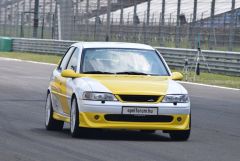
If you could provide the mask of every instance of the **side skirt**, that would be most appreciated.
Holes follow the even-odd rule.
[[[70,120],[70,117],[69,116],[60,114],[56,112],[53,112],[53,118],[57,120],[62,120],[60,121],[68,122],[69,124]]]

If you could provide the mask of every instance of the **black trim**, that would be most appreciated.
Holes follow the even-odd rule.
[[[169,69],[168,71],[169,67],[168,69],[165,63],[164,63],[162,59],[163,57],[161,53],[157,50],[155,48],[155,51],[160,59],[168,74],[168,76],[171,76]]]
[[[74,48],[69,59],[68,60],[65,68],[67,69],[69,63],[74,53],[77,48],[78,47],[74,47]]]
[[[61,65],[63,60],[70,49],[72,47],[69,47],[63,56],[59,64],[58,65],[57,69],[60,70],[60,65]]]
[[[61,68],[60,70],[60,67],[62,63],[63,60],[71,48],[74,48],[69,59],[68,59],[65,69],[67,67],[70,60],[73,54],[77,47],[73,46],[70,46],[67,51],[64,55],[59,64],[57,68],[57,69],[60,73],[62,70]]]
[[[73,50],[71,55],[67,63],[66,68],[66,70],[72,57],[74,53],[77,49],[80,51],[77,47],[73,47],[76,49]],[[78,52],[78,54],[79,54],[79,53]],[[76,71],[75,70],[75,72],[76,72]]]
[[[157,102],[159,100],[160,96],[156,95],[125,95],[119,94],[121,95],[117,95],[121,98],[122,101],[127,102]]]
[[[131,115],[115,114],[108,114],[104,115],[105,120],[110,121],[114,121],[131,122],[172,122],[173,120],[173,116],[167,115]]]

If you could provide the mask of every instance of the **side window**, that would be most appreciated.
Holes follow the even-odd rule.
[[[67,69],[71,69],[75,71],[76,73],[78,62],[80,61],[79,58],[79,50],[77,47],[76,49],[72,55],[69,62],[67,66]]]
[[[75,47],[73,47],[69,48],[69,49],[65,55],[62,59],[60,64],[58,68],[60,71],[65,70],[70,57],[71,57],[73,50],[74,52]]]

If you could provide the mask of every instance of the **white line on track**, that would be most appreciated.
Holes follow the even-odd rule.
[[[240,91],[240,89],[236,88],[222,87],[223,86],[209,85],[205,84],[197,83],[190,82],[178,81],[179,83],[186,84],[195,85],[208,87],[215,88],[230,90]],[[41,62],[32,61],[24,60],[9,58],[6,58],[0,57],[0,60],[11,61],[25,62],[30,63],[38,64],[47,65],[56,66],[56,64],[47,63]]]
[[[223,89],[230,90],[240,91],[240,89],[236,88],[223,87],[221,86],[212,85],[197,83],[191,82],[177,81],[182,84],[186,84],[195,85],[208,87],[215,88]]]

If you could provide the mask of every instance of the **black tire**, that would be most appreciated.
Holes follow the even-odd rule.
[[[74,97],[71,104],[70,120],[70,128],[71,136],[75,138],[80,136],[81,132],[81,128],[79,126],[79,113],[77,101],[75,97]]]
[[[52,105],[51,94],[49,93],[48,92],[47,96],[45,108],[45,126],[47,130],[55,131],[59,131],[63,129],[64,123],[63,121],[55,120],[53,117],[53,109]]]
[[[168,131],[169,134],[172,140],[179,141],[186,141],[190,138],[191,130],[191,123],[192,123],[191,118],[191,111],[190,114],[189,128],[190,128],[189,130],[172,131]]]
[[[190,136],[191,130],[181,130],[179,131],[169,131],[169,134],[172,140],[177,141],[187,141],[188,140]]]
[[[155,130],[141,130],[142,133],[149,134],[153,134],[157,131]]]

